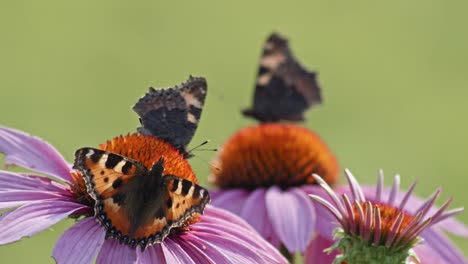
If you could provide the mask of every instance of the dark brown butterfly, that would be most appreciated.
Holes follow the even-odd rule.
[[[161,89],[155,90],[154,88],[150,88],[148,93],[136,103],[133,109],[139,116],[142,127],[138,128],[139,133],[152,135],[169,143],[186,156],[190,156],[187,152],[186,148],[193,136],[198,125],[207,92],[207,84],[204,78],[190,76],[187,81],[173,88]]]
[[[262,122],[273,122],[281,120],[294,121],[300,121],[304,120],[303,114],[305,110],[314,105],[321,103],[321,98],[320,89],[316,80],[316,73],[307,70],[295,59],[288,46],[288,40],[275,33],[269,36],[264,46],[257,78],[252,109],[245,109],[242,113],[246,116],[252,117]]]

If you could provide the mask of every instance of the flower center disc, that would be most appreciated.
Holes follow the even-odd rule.
[[[315,183],[312,174],[314,173],[319,175],[331,184],[337,180],[338,166],[334,156],[318,136],[310,130],[291,124],[265,123],[259,125],[245,128],[233,135],[224,145],[212,170],[211,180],[218,186],[222,188],[241,188],[254,189],[258,187],[266,187],[275,185],[285,189],[289,187]]]
[[[130,135],[117,137],[105,143],[98,145],[100,149],[124,156],[135,160],[141,163],[149,170],[152,168],[153,164],[157,162],[162,156],[164,159],[164,175],[169,174],[197,183],[197,179],[191,167],[180,152],[167,142],[149,135],[135,133]]]

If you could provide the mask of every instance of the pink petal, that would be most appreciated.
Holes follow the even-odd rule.
[[[286,261],[282,255],[272,245],[267,242],[249,225],[241,218],[225,210],[218,209],[208,205],[205,209],[205,214],[201,216],[201,221],[191,226],[191,232],[186,234],[194,234],[198,237],[198,234],[210,234],[223,237],[232,240],[249,247],[256,248],[257,254],[264,256],[264,258],[272,260],[270,263],[285,263]]]
[[[211,205],[207,205],[204,212],[202,216],[202,218],[204,218],[206,222],[225,223],[227,222],[231,224],[236,225],[240,228],[241,227],[249,229],[253,228],[244,220],[237,215],[227,210],[219,208],[217,208]]]
[[[255,229],[268,241],[276,247],[280,246],[280,241],[274,230],[269,217],[266,206],[265,195],[266,191],[262,187],[252,192],[246,200],[240,214],[241,218],[245,220]]]
[[[421,236],[424,240],[425,245],[433,249],[432,250],[433,254],[437,254],[440,258],[444,259],[448,263],[465,263],[467,262],[463,254],[450,239],[446,238],[448,237],[440,231],[436,230],[438,229],[433,227],[427,229],[421,233]]]
[[[13,211],[1,219],[0,224],[0,244],[8,244],[19,240],[23,237],[31,236],[53,225],[75,212],[87,208],[86,206],[72,202],[49,200],[29,204],[21,207]]]
[[[239,215],[242,209],[243,205],[249,194],[249,191],[242,189],[231,189],[229,190],[210,190],[211,202],[213,206],[219,207],[229,211],[237,215]]]
[[[94,260],[101,248],[104,242],[105,233],[104,228],[99,225],[93,217],[89,217],[79,221],[73,226],[64,232],[57,242],[52,253],[53,257],[58,264],[64,263],[71,264],[90,264]]]
[[[321,236],[325,237],[330,240],[333,240],[333,232],[336,228],[340,226],[338,221],[329,210],[322,206],[317,203],[314,203],[314,206],[316,218],[316,224],[315,231],[321,235]],[[314,186],[302,186],[301,189],[306,193],[315,195],[321,197],[327,201],[332,202],[331,198],[328,195],[322,188]]]
[[[26,191],[20,190],[22,191],[0,191],[0,211],[5,209],[19,206],[36,201],[52,199],[59,200],[64,200],[69,197],[64,198],[62,194],[52,192],[42,191]]]
[[[162,250],[164,253],[166,263],[170,264],[174,263],[174,264],[178,263],[183,264],[194,264],[196,263],[192,257],[185,251],[179,243],[183,243],[183,241],[176,242],[169,238],[164,241],[161,246],[162,246]],[[155,263],[154,261],[150,263]]]
[[[162,247],[162,243],[158,244],[155,244],[146,248],[142,253],[141,250],[136,250],[136,254],[137,259],[136,263],[138,264],[155,263],[159,263],[163,264],[167,263],[165,260],[164,253]],[[165,244],[167,240],[168,242],[168,238],[167,237],[164,241]]]
[[[216,263],[205,251],[204,245],[198,244],[196,239],[194,239],[192,235],[185,236],[187,235],[181,235],[173,238],[173,243],[179,245],[181,250],[187,254],[191,260],[187,263]],[[178,247],[167,247],[176,255],[177,251],[173,251]],[[170,259],[178,259],[177,255]],[[166,261],[171,260],[167,258],[167,253],[166,256]],[[165,253],[169,251],[166,250]]]
[[[136,260],[136,250],[140,250],[139,248],[133,249],[128,246],[123,244],[119,244],[117,240],[110,238],[105,241],[97,258],[96,264],[104,264],[127,263],[134,263]]]
[[[241,239],[237,239],[233,236],[226,236],[216,235],[198,232],[196,235],[197,239],[192,242],[202,247],[207,255],[214,260],[214,263],[253,263],[268,263],[272,260],[267,261],[265,254],[258,254],[261,252],[255,252],[257,248],[244,243]]]
[[[297,251],[304,252],[307,246],[310,242],[315,228],[315,210],[309,197],[300,189],[294,188],[284,191],[275,186],[268,189],[266,196],[266,205],[269,213],[269,217],[278,236],[290,252],[295,252]]]
[[[305,264],[328,263],[332,263],[339,251],[335,251],[330,254],[324,252],[324,250],[330,247],[334,244],[334,241],[323,237],[318,235],[309,245],[305,253],[304,258],[304,262]]]
[[[426,244],[422,244],[415,247],[414,250],[421,263],[426,264],[436,264],[447,263],[441,258],[436,254],[434,254],[434,250]],[[459,262],[462,263],[464,262]]]
[[[35,171],[44,173],[48,175],[52,175],[62,180],[70,182],[72,179],[70,173],[71,167],[54,147],[45,141],[37,137],[32,136],[20,131],[4,127],[0,127],[0,152],[5,153],[6,155],[5,160],[7,164],[13,164]]]
[[[51,180],[51,179],[41,176],[20,174],[18,173],[0,170],[0,190],[37,190],[50,191],[54,192],[67,194],[66,188],[65,186]]]

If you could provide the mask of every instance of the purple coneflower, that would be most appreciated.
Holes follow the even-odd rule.
[[[176,230],[162,242],[149,247],[144,251],[120,244],[116,239],[105,239],[105,230],[93,216],[93,200],[87,195],[83,180],[77,171],[72,171],[70,166],[53,146],[42,140],[19,131],[7,128],[0,128],[0,152],[4,152],[6,163],[16,165],[38,173],[19,173],[0,170],[0,210],[16,208],[4,213],[0,219],[0,244],[8,244],[33,235],[68,217],[80,219],[60,237],[53,251],[53,256],[57,263],[90,263],[97,257],[97,263],[259,263],[285,263],[286,261],[274,248],[265,241],[247,224],[243,220],[228,212],[210,206],[206,207],[203,215],[198,215],[182,230]],[[120,151],[126,147],[133,147],[140,150],[149,146],[134,146],[135,142],[145,142],[152,141],[152,137],[135,134],[117,138],[100,146],[101,149]],[[187,174],[178,176],[189,177],[193,174],[187,162],[173,153],[163,153],[166,160],[166,169],[177,171]],[[167,148],[147,151],[160,156],[159,152]],[[117,144],[125,141],[125,145]]]
[[[321,209],[326,211],[320,213],[323,217],[318,225],[319,234],[316,241],[312,243],[306,255],[306,263],[313,263],[331,262],[334,258],[335,263],[466,263],[465,259],[455,246],[441,231],[445,230],[461,236],[468,237],[468,228],[453,219],[453,216],[461,212],[463,208],[447,210],[453,199],[447,201],[438,209],[434,207],[434,202],[441,193],[440,189],[436,190],[425,202],[412,195],[416,182],[403,194],[399,193],[400,177],[395,176],[392,188],[388,190],[383,187],[383,175],[380,171],[377,187],[361,187],[352,174],[347,169],[345,173],[349,184],[349,191],[342,188],[332,190],[325,181],[318,176],[313,176],[330,198],[324,199],[325,195],[322,191],[309,196],[322,205]],[[321,252],[326,247],[330,247],[327,251],[335,251],[330,257]],[[333,232],[338,241],[333,245]]]
[[[225,143],[220,152],[211,175],[211,181],[221,189],[209,191],[214,205],[224,208],[239,215],[259,231],[261,235],[278,248],[283,246],[291,253],[299,251],[303,253],[312,239],[315,228],[316,215],[313,204],[307,195],[311,189],[319,187],[313,185],[315,181],[312,177],[312,173],[320,173],[331,183],[335,182],[337,178],[338,166],[335,158],[328,148],[314,132],[293,124],[265,123],[242,129],[235,134]]]

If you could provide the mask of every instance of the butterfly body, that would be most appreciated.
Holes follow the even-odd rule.
[[[81,148],[75,154],[75,161],[74,168],[82,172],[88,192],[95,200],[94,210],[96,219],[106,228],[106,237],[113,237],[124,243],[134,247],[139,245],[143,251],[148,245],[161,242],[174,228],[183,227],[186,221],[196,213],[201,213],[210,199],[208,191],[192,182],[173,175],[164,175],[164,159],[160,158],[149,170],[137,161],[116,154],[93,148]]]
[[[304,120],[303,112],[310,107],[322,101],[319,87],[316,80],[316,73],[306,70],[294,57],[289,49],[287,40],[276,34],[272,34],[265,43],[255,86],[254,100],[252,108],[243,111],[244,115],[255,118],[261,122],[274,122],[282,120],[293,121],[300,121]]]

